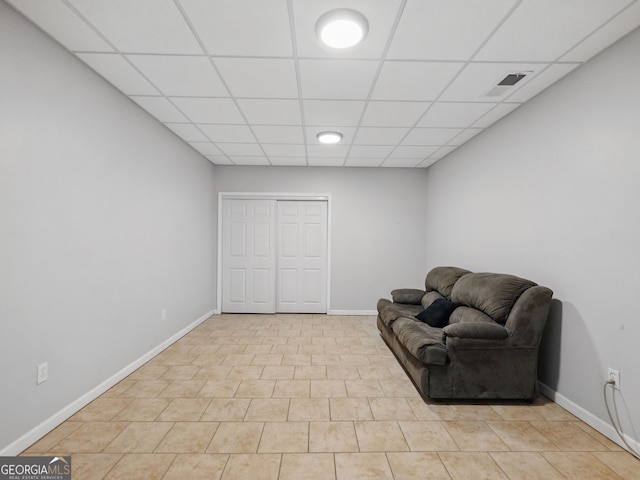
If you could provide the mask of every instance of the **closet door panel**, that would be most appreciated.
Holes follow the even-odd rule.
[[[278,201],[278,210],[277,223],[278,227],[277,242],[277,299],[276,310],[280,312],[301,313],[326,313],[328,250],[327,220],[328,214],[327,201]]]
[[[223,204],[222,233],[222,311],[234,313],[275,313],[276,251],[275,245],[276,225],[276,200],[258,200],[224,199]]]

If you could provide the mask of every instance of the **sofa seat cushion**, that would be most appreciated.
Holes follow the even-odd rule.
[[[413,317],[422,311],[421,305],[414,305],[393,303],[386,299],[379,299],[377,306],[379,316],[382,321],[387,327],[391,327],[398,317],[407,316]]]
[[[399,317],[392,325],[392,329],[396,336],[398,341],[417,359],[428,365],[446,365],[448,358],[447,349],[443,342],[443,334],[442,329],[432,327],[413,318],[407,317]]]

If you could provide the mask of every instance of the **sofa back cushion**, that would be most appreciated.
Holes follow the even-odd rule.
[[[453,287],[451,295],[451,300],[456,303],[478,309],[500,324],[504,325],[513,306],[524,291],[538,284],[531,281],[513,275],[490,273],[469,273],[458,280]]]
[[[461,268],[448,266],[442,266],[440,267],[436,267],[430,270],[425,279],[425,288],[426,292],[436,291],[443,297],[450,300],[453,287],[459,279],[470,272],[470,271]]]
[[[423,308],[424,309],[428,308],[433,302],[440,299],[444,300],[448,300],[438,292],[434,290],[435,291],[429,291],[424,294],[421,300],[421,304]]]

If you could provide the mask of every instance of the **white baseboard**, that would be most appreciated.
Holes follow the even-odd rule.
[[[539,389],[540,393],[550,399],[608,438],[622,448],[628,451],[628,448],[620,438],[614,427],[607,422],[601,419],[561,394],[553,390],[545,384],[538,382]],[[625,441],[636,451],[640,451],[640,442],[624,434]]]
[[[329,310],[326,315],[335,315],[356,316],[376,316],[378,312],[375,310]]]
[[[129,375],[141,366],[188,333],[212,315],[214,314],[214,309],[201,317],[118,372],[79,398],[56,413],[10,444],[0,450],[0,456],[15,456],[30,446],[110,388]]]

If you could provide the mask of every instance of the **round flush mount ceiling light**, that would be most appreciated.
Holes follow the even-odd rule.
[[[316,24],[316,34],[319,40],[324,44],[330,47],[338,49],[348,48],[356,45],[364,39],[368,32],[368,23],[365,17],[357,11],[349,9],[336,9],[326,13],[319,18]]]
[[[338,143],[342,140],[343,136],[341,133],[333,131],[325,131],[317,134],[317,138],[320,143],[325,144],[334,144]]]

